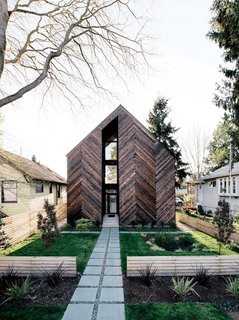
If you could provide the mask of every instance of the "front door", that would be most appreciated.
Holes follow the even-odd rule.
[[[118,193],[116,189],[106,189],[105,192],[105,208],[104,213],[107,214],[117,214],[118,212]]]

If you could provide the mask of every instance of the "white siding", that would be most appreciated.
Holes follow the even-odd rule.
[[[10,216],[29,211],[30,189],[29,184],[20,172],[10,166],[6,164],[1,164],[0,167],[1,173],[0,177],[1,181],[11,180],[15,180],[17,183],[17,203],[3,203],[2,200],[2,195],[0,191],[1,207],[1,211],[2,211],[9,216]]]

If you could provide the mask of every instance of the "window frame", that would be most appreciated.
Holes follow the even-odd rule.
[[[17,203],[18,201],[18,195],[17,190],[18,186],[17,181],[13,180],[4,180],[3,182],[2,180],[1,187],[1,202],[4,203]],[[4,193],[5,190],[9,190],[10,189],[14,189],[15,191],[15,193],[14,193],[10,191],[15,197],[15,200],[6,200],[6,195]],[[8,188],[4,187],[4,183],[7,184],[15,184],[15,188]]]
[[[44,182],[39,180],[35,181],[35,193],[44,193]]]

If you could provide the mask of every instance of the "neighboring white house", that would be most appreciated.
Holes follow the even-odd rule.
[[[224,200],[230,204],[230,208],[233,214],[239,213],[239,162],[233,164],[233,167],[230,174],[229,165],[227,165],[203,177],[196,182],[195,187],[195,201],[196,205],[201,205],[205,211],[212,210],[210,211],[214,212],[218,206],[218,202],[221,200]]]
[[[34,155],[31,160],[30,160],[2,149],[0,149],[0,181],[1,185],[0,202],[0,211],[9,216],[15,215],[21,213],[37,210],[42,208],[45,197],[53,204],[58,204],[62,199],[66,197],[66,180],[62,177],[47,167],[37,162]]]

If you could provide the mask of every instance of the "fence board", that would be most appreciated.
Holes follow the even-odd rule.
[[[7,271],[9,268],[14,267],[14,268],[20,276],[25,276],[29,275],[39,277],[43,277],[43,271],[51,272],[62,263],[62,267],[64,271],[63,277],[76,277],[76,257],[50,257],[28,256],[30,257],[24,256],[0,256],[0,275]]]
[[[145,270],[147,266],[152,265],[152,268],[157,268],[157,274],[160,276],[195,276],[196,271],[199,267],[210,268],[210,272],[216,275],[239,275],[239,255],[232,255],[228,256],[127,256],[127,276],[135,277],[140,275],[139,270]]]
[[[10,217],[4,218],[2,220],[5,224],[3,227],[3,229],[7,235],[10,239],[10,243],[13,244],[17,243],[25,239],[36,232],[37,230],[37,217],[38,211],[33,211],[35,212],[29,212],[15,215]],[[65,219],[66,219],[67,215],[66,207],[66,203],[62,203],[56,207],[58,222],[60,222]]]
[[[198,218],[189,216],[178,212],[177,215],[177,219],[178,217],[179,221],[205,233],[214,237],[216,237],[217,233],[218,232],[216,227],[211,223]],[[235,233],[232,233],[230,237],[230,239],[239,244],[239,234]]]

